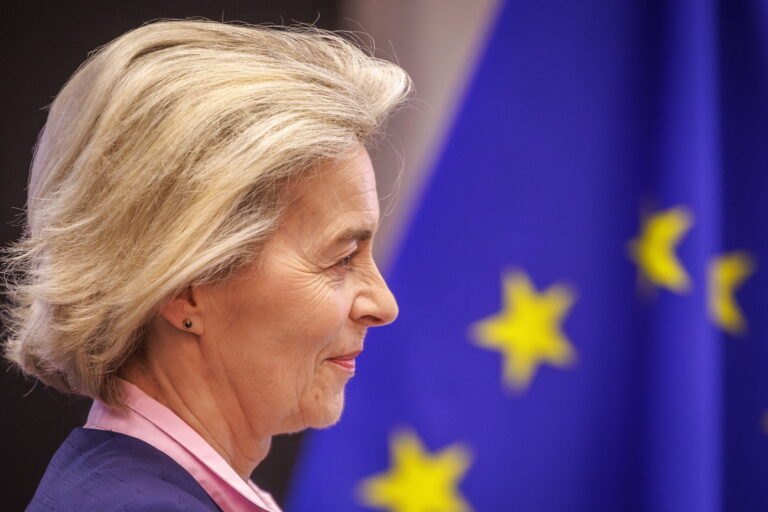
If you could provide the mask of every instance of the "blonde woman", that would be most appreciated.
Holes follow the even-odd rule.
[[[12,305],[7,309],[5,355],[25,373],[60,390],[95,399],[85,427],[74,430],[54,456],[28,510],[155,510],[159,511],[280,510],[270,496],[250,482],[249,475],[268,452],[272,435],[334,425],[343,409],[345,384],[354,373],[367,328],[393,322],[398,307],[373,261],[371,248],[380,216],[373,170],[365,147],[390,111],[402,102],[410,87],[409,77],[396,65],[370,57],[339,36],[313,29],[273,29],[198,21],[172,21],[149,24],[127,33],[93,54],[75,73],[53,103],[31,167],[25,236],[6,256]]]

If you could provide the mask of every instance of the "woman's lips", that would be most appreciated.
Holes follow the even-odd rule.
[[[353,373],[355,372],[355,359],[362,351],[357,351],[349,354],[326,359],[330,362],[338,366],[346,371]]]
[[[354,373],[355,371],[355,363],[354,359],[350,360],[329,359],[328,361],[332,363],[337,365],[347,371]]]

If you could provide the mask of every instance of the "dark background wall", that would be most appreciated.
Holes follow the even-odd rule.
[[[229,0],[136,0],[104,1],[26,0],[22,2],[4,2],[0,10],[0,38],[2,105],[0,145],[0,245],[4,246],[20,235],[19,219],[25,202],[25,189],[32,148],[47,114],[45,108],[88,53],[123,33],[148,21],[163,18],[205,17],[216,20],[261,23],[313,22],[322,28],[336,29],[339,22],[339,0]],[[66,397],[22,377],[3,363],[0,367],[0,508],[4,511],[22,510],[31,497],[50,457],[72,428],[83,424],[91,401]],[[276,437],[270,455],[257,469],[253,476],[256,482],[273,493],[278,502],[282,501],[300,442],[300,435]]]

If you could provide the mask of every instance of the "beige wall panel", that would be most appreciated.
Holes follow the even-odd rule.
[[[408,222],[451,122],[475,63],[477,54],[485,42],[489,24],[493,22],[499,0],[348,0],[341,6],[345,29],[368,33],[375,43],[377,55],[398,62],[413,77],[415,88],[410,105],[393,119],[388,128],[389,138],[372,152],[382,203],[382,224],[377,240],[377,257],[382,270],[387,271]]]

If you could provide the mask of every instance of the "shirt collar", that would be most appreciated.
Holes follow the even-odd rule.
[[[280,508],[274,501],[270,494],[260,489],[251,480],[243,481],[232,467],[193,429],[167,407],[153,399],[138,387],[120,378],[122,396],[128,411],[122,412],[107,406],[99,401],[94,401],[85,427],[113,431],[134,437],[146,442],[172,458],[192,475],[224,512],[231,510],[264,510],[270,512],[280,512]]]

